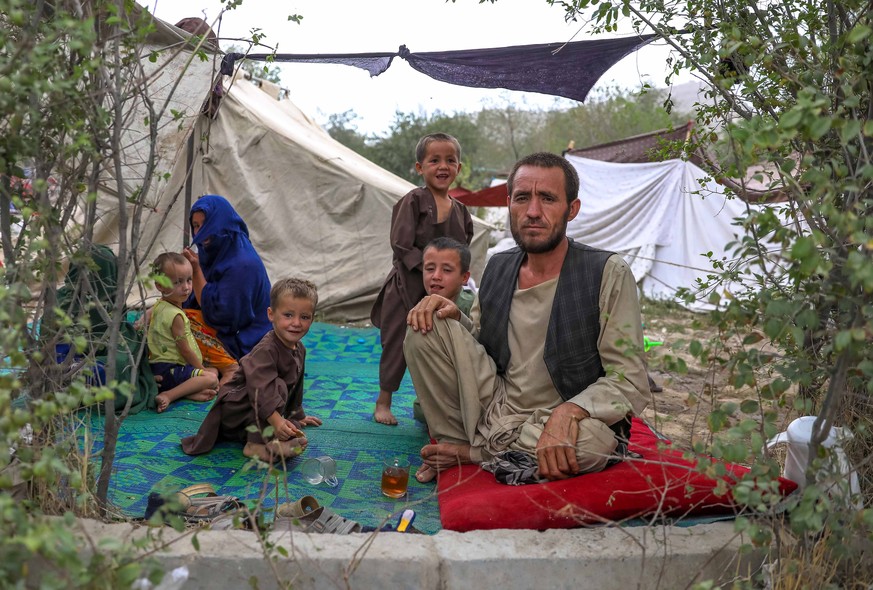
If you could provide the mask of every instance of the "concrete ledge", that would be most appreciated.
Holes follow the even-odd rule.
[[[684,528],[666,526],[535,531],[504,530],[463,533],[443,531],[433,536],[386,533],[341,536],[294,533],[272,534],[268,540],[287,550],[288,558],[272,550],[273,560],[267,560],[256,535],[245,531],[198,531],[199,552],[193,548],[190,533],[182,535],[167,528],[153,529],[122,524],[107,525],[96,521],[83,521],[83,533],[96,540],[101,538],[130,539],[148,535],[170,545],[160,558],[168,571],[185,564],[191,575],[181,590],[206,590],[250,588],[250,578],[257,577],[260,590],[279,588],[279,579],[296,589],[364,588],[453,590],[471,588],[527,589],[536,587],[609,590],[686,588],[696,581],[711,579],[726,581],[762,563],[762,552],[739,555],[739,547],[743,542],[730,521]]]

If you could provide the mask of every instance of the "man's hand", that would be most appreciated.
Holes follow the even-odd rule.
[[[577,405],[570,402],[566,402],[555,408],[547,421],[543,432],[537,444],[537,457],[540,476],[550,480],[566,479],[577,474],[580,470],[576,457],[575,446],[578,437],[579,429],[578,422],[589,417],[588,412]]]
[[[434,315],[439,318],[448,318],[460,320],[461,312],[454,302],[444,297],[437,295],[428,295],[412,308],[408,314],[407,319],[407,324],[415,331],[425,334],[433,329],[433,319]]]
[[[322,426],[322,420],[315,416],[306,416],[298,422],[303,426]]]

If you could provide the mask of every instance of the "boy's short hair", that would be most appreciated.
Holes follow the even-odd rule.
[[[154,274],[166,274],[165,269],[168,264],[187,264],[188,260],[181,254],[177,252],[166,252],[157,256],[152,265],[152,270]]]
[[[461,161],[461,147],[459,141],[454,137],[445,133],[433,133],[423,136],[419,141],[415,150],[416,162],[421,163],[425,158],[428,145],[434,142],[447,142],[452,143],[455,149],[458,160]]]
[[[434,249],[439,251],[448,250],[454,250],[458,252],[460,263],[460,270],[462,274],[469,271],[471,262],[471,253],[468,246],[450,237],[443,236],[432,239],[424,248],[423,253],[430,249]]]
[[[511,197],[516,174],[522,166],[530,166],[542,168],[560,168],[564,175],[566,196],[568,204],[579,198],[580,182],[578,174],[576,170],[570,162],[563,157],[549,152],[539,152],[528,155],[516,162],[512,168],[507,181],[507,186],[510,199]]]
[[[317,307],[318,297],[316,285],[310,281],[299,278],[286,278],[280,280],[273,285],[270,292],[270,304],[272,308],[276,307],[280,299],[286,295],[291,295],[292,297],[309,299],[313,305],[313,309]]]

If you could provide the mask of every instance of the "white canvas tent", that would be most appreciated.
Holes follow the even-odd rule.
[[[198,113],[213,88],[213,61],[192,60],[190,50],[173,55],[168,48],[188,37],[186,33],[160,22],[157,33],[143,50],[142,56],[161,51],[158,62],[145,66],[157,75],[150,87],[155,100],[170,94],[177,76],[182,77],[172,96],[171,108],[185,116],[175,121],[169,110],[163,119],[158,145],[159,170],[169,171],[168,177],[157,180],[147,198],[152,206],[144,215],[145,238],[138,249],[143,265],[163,250],[181,250],[186,222],[185,191],[189,135],[194,135],[193,167],[190,177],[192,199],[203,194],[219,194],[227,197],[247,223],[252,241],[262,258],[272,281],[285,276],[300,276],[314,281],[319,286],[319,312],[325,320],[364,320],[390,268],[392,256],[388,239],[392,206],[414,185],[379,167],[334,140],[288,100],[276,100],[277,88],[265,82],[259,87],[242,78],[224,79],[226,94],[214,120]],[[119,243],[117,202],[105,195],[98,202],[101,224],[95,241],[115,245]],[[133,116],[124,159],[131,163],[142,160],[147,145],[137,124],[144,116]],[[488,225],[475,220],[477,230],[472,249],[474,276],[480,276],[487,247]],[[125,171],[125,180],[131,188],[142,182],[143,171],[132,164]]]
[[[736,198],[728,199],[722,186],[708,178],[705,172],[691,162],[677,159],[645,163],[615,163],[584,158],[568,154],[566,158],[576,169],[580,177],[580,212],[568,225],[567,232],[570,237],[588,245],[622,254],[630,266],[644,296],[654,299],[672,299],[680,287],[695,291],[697,283],[716,271],[705,254],[711,252],[713,259],[726,261],[726,265],[734,264],[733,253],[725,247],[745,233],[733,220],[747,216],[747,208],[761,207]],[[689,307],[700,310],[711,308],[702,292],[699,299]],[[492,251],[511,247],[514,243],[511,238],[500,242]],[[742,287],[735,284],[721,288],[734,289]]]

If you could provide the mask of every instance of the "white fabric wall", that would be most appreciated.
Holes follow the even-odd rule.
[[[579,242],[622,254],[631,267],[643,294],[653,299],[671,299],[681,287],[693,289],[714,270],[705,253],[712,252],[713,258],[733,263],[733,253],[725,247],[744,231],[733,220],[747,216],[747,207],[756,207],[736,198],[728,199],[720,185],[706,178],[706,173],[692,163],[680,160],[638,164],[610,163],[567,155],[580,175],[580,213],[568,225],[568,235]],[[712,307],[706,302],[709,293],[699,293],[699,300],[690,308],[702,310]],[[488,254],[511,247],[514,243],[509,239],[498,244]],[[741,284],[722,286],[720,292],[739,289]]]

